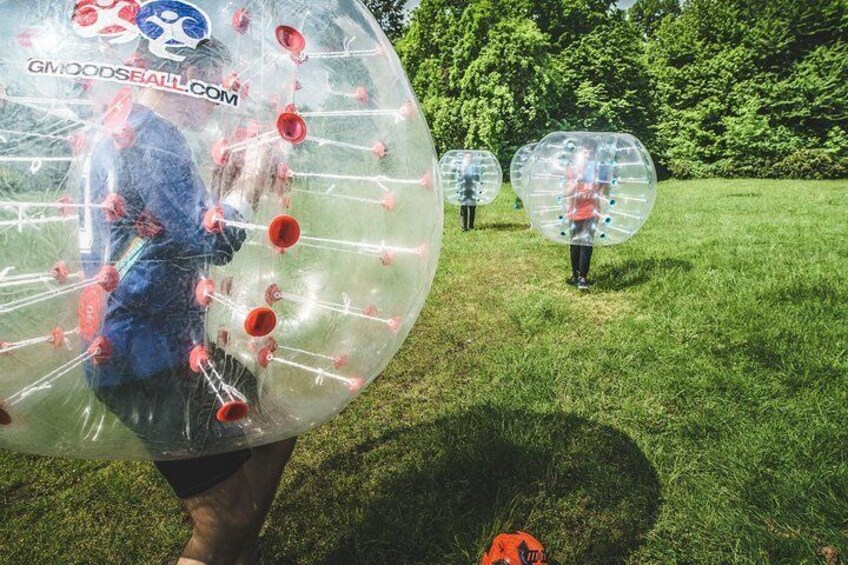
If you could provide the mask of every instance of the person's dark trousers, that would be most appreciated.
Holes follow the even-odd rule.
[[[476,206],[462,205],[460,209],[461,226],[463,230],[474,229],[474,225],[476,213]]]
[[[589,270],[594,247],[577,245],[572,244],[570,247],[570,255],[571,259],[572,273],[580,277],[587,278]]]

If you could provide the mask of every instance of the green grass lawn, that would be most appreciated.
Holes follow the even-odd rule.
[[[657,206],[646,227],[628,244],[595,252],[593,290],[584,296],[565,284],[569,269],[568,251],[528,231],[524,214],[511,209],[512,193],[508,186],[495,205],[479,210],[477,231],[460,234],[457,209],[451,208],[440,268],[431,297],[412,335],[380,380],[334,422],[302,438],[263,535],[265,563],[398,564],[474,564],[497,532],[520,528],[533,532],[561,563],[763,563],[838,563],[848,551],[848,182],[704,181],[662,183]],[[0,452],[0,563],[162,563],[176,558],[190,531],[177,503],[149,464],[63,461]]]

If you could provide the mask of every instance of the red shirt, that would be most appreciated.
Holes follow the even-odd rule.
[[[573,221],[580,221],[590,219],[596,216],[598,210],[597,191],[595,183],[588,183],[578,182],[574,191],[570,196],[570,204],[568,214],[569,219]]]

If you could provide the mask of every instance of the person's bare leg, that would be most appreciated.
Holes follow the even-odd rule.
[[[284,470],[293,452],[297,437],[288,440],[271,444],[253,449],[251,459],[246,462],[243,468],[253,486],[257,504],[252,534],[248,539],[236,563],[238,565],[253,565],[256,556],[258,539],[275,497],[276,492]]]
[[[184,550],[182,558],[178,561],[178,565],[194,565],[200,563],[206,565],[228,565],[234,562],[240,553],[252,530],[250,526],[255,507],[254,497],[245,472],[241,469],[221,483],[201,494],[181,500],[191,518],[193,527],[192,536]]]
[[[223,482],[201,494],[181,501],[192,519],[193,527],[192,535],[177,565],[229,565],[233,563],[253,563],[256,549],[256,539],[267,515],[283,471],[292,453],[296,440],[292,439],[253,449],[251,458],[240,470]]]

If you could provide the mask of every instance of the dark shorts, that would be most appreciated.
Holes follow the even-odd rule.
[[[229,478],[251,457],[251,451],[246,448],[225,453],[217,453],[225,443],[229,446],[243,444],[243,434],[240,424],[222,424],[215,416],[220,405],[202,377],[186,368],[158,374],[150,378],[110,387],[95,388],[95,395],[130,429],[134,432],[151,453],[159,457],[163,454],[184,458],[157,462],[156,466],[180,498],[188,498],[202,493]],[[257,406],[258,386],[256,376],[235,359],[224,354],[223,350],[214,347],[210,349],[212,362],[223,380],[244,395],[251,407]]]

